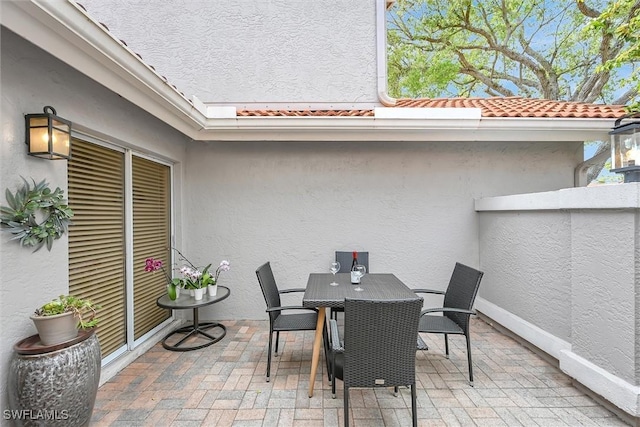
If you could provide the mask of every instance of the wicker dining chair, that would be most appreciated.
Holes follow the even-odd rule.
[[[276,332],[275,351],[275,356],[278,352],[279,336],[281,331],[298,331],[315,330],[316,326],[318,313],[316,309],[312,309],[301,306],[282,306],[280,296],[282,294],[296,292],[304,292],[305,288],[300,288],[281,290],[278,289],[269,261],[259,267],[256,271],[256,273],[267,307],[267,311],[269,314],[269,323],[270,329],[269,333],[268,356],[266,382],[270,382],[270,375],[273,333]],[[302,313],[298,312],[289,314],[282,313],[289,310],[303,310],[308,311]],[[328,339],[325,340],[325,353],[328,349]],[[325,327],[324,338],[328,338]]]
[[[335,251],[335,260],[340,263],[340,268],[339,273],[349,273],[351,269],[353,258],[353,251]],[[369,272],[369,252],[365,251],[358,251],[358,264],[365,266],[367,272]],[[330,318],[337,319],[337,313],[345,311],[341,306],[336,308],[330,308]]]
[[[396,392],[398,386],[410,386],[411,392],[413,426],[417,426],[416,382],[415,367],[417,330],[423,299],[417,297],[412,299],[400,300],[369,300],[345,299],[344,341],[340,338],[337,320],[330,320],[333,377],[332,382],[332,391],[335,396],[336,377],[343,379],[344,395],[344,426],[349,427],[349,387],[394,387]]]
[[[453,334],[465,335],[466,340],[469,377],[469,383],[473,387],[473,373],[470,334],[470,316],[477,314],[472,308],[484,273],[473,268],[460,263],[456,263],[446,291],[426,289],[412,289],[415,293],[444,294],[443,308],[429,308],[422,311],[418,328],[419,333],[431,333],[444,334],[446,358],[449,358],[449,350],[448,335]],[[444,313],[441,315],[429,315],[438,312]]]

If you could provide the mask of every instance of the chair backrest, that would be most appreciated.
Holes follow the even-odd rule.
[[[278,289],[269,261],[265,263],[256,270],[256,274],[267,306],[267,308],[280,307],[281,305],[280,295]],[[273,321],[280,315],[280,311],[276,311],[272,312],[269,312],[270,320]]]
[[[403,300],[367,300],[345,299],[344,339],[344,362],[343,379],[346,387],[365,387],[411,385],[415,384],[416,343],[419,318],[423,300],[419,297]]]
[[[340,268],[339,273],[345,273],[350,271],[352,263],[353,257],[353,251],[335,251],[335,260],[340,263]],[[358,263],[365,266],[367,274],[369,271],[369,252],[362,252],[358,251]]]
[[[473,306],[479,287],[482,278],[484,273],[473,268],[460,263],[456,263],[447,289],[444,297],[443,306],[445,307],[471,310]],[[469,316],[462,314],[449,312],[444,314],[455,322],[466,332],[468,329]]]

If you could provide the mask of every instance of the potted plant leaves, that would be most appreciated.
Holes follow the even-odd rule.
[[[96,310],[101,307],[88,300],[84,300],[71,295],[60,295],[59,297],[50,301],[43,305],[35,311],[34,315],[30,316],[37,330],[40,337],[40,341],[45,345],[54,345],[74,339],[78,333],[78,329],[89,329],[97,326],[99,320],[96,316]]]

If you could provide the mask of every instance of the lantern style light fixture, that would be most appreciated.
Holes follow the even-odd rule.
[[[34,156],[46,159],[54,160],[63,159],[70,159],[71,155],[71,122],[57,116],[56,110],[50,106],[44,106],[44,113],[36,114],[29,114],[25,115],[26,129],[26,143],[28,147],[28,154]]]
[[[632,121],[622,124],[623,120],[631,118],[637,115],[640,116],[640,113],[630,113],[616,120],[613,130],[609,133],[611,136],[611,172],[620,173],[624,174],[624,182],[640,182],[640,121]]]

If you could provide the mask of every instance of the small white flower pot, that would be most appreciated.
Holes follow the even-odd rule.
[[[217,284],[213,284],[208,286],[208,295],[211,296],[216,296],[217,292],[217,288],[218,286]]]
[[[207,291],[203,288],[197,288],[199,289],[194,289],[194,298],[196,301],[204,299],[203,298],[204,292]]]

